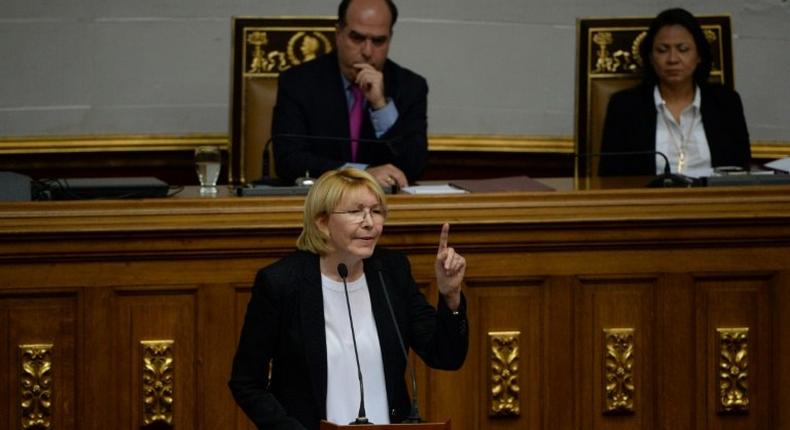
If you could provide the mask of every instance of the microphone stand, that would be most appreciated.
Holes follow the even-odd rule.
[[[250,182],[254,185],[262,185],[283,187],[286,186],[292,186],[293,184],[276,177],[269,176],[270,166],[274,163],[273,158],[274,156],[272,152],[270,155],[270,148],[274,142],[274,137],[270,136],[264,144],[262,158],[263,168],[262,177]]]
[[[654,152],[663,158],[665,163],[664,168],[664,172],[649,182],[647,186],[651,188],[689,187],[696,185],[698,181],[696,179],[680,174],[673,174],[670,168],[670,164],[667,156],[661,152],[657,151]]]
[[[663,152],[652,150],[654,151],[623,151],[605,152],[586,154],[578,154],[577,157],[592,157],[615,156],[657,155],[661,156],[664,161],[664,172],[651,180],[646,186],[650,188],[688,187],[699,186],[700,180],[681,174],[675,174],[671,172],[670,163],[668,158]]]
[[[423,421],[418,410],[417,393],[417,383],[414,368],[410,363],[407,351],[400,331],[398,325],[382,273],[383,269],[382,264],[380,260],[373,260],[373,266],[377,272],[388,308],[404,357],[406,364],[410,368],[412,389],[411,407],[409,415],[403,422],[406,423],[419,423]]]
[[[352,315],[346,279],[348,275],[348,269],[346,265],[342,263],[340,263],[337,268],[338,272],[343,282],[349,318],[355,355],[357,368],[360,391],[360,404],[357,418],[352,422],[348,424],[352,425],[359,425],[372,424],[366,417],[364,402],[364,389],[358,352]]]

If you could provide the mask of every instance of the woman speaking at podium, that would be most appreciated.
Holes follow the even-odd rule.
[[[364,171],[348,168],[326,172],[309,191],[305,203],[303,229],[297,241],[297,251],[259,271],[256,277],[234,361],[229,385],[236,402],[260,429],[318,429],[321,419],[343,425],[364,417],[374,424],[398,423],[410,416],[411,405],[404,376],[407,365],[405,350],[414,349],[429,367],[454,371],[462,366],[468,350],[468,332],[465,300],[460,289],[467,262],[448,245],[449,224],[442,225],[435,264],[435,272],[440,296],[437,310],[427,302],[412,277],[408,260],[402,253],[376,247],[387,216],[385,195],[375,179]],[[364,389],[364,404],[359,398]]]
[[[737,93],[723,86],[708,83],[713,61],[710,46],[696,18],[686,10],[677,8],[663,11],[652,22],[640,46],[640,54],[644,64],[643,82],[639,86],[616,93],[609,101],[603,132],[599,171],[602,176],[635,176],[661,174],[665,168],[663,158],[656,159],[657,152],[667,155],[672,173],[695,177],[710,176],[717,166],[736,166],[748,170],[750,161],[750,144],[741,101]],[[646,155],[622,157],[627,152],[638,152]]]

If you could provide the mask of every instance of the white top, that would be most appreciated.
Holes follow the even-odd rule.
[[[326,400],[327,420],[336,424],[346,425],[355,420],[359,411],[360,397],[359,383],[354,348],[343,283],[334,281],[322,274],[322,284],[327,354],[327,396]],[[348,283],[349,298],[359,354],[360,367],[364,382],[366,415],[370,422],[376,424],[389,424],[388,403],[382,356],[367,283],[364,274],[360,279]]]
[[[713,172],[710,151],[704,129],[700,110],[701,102],[701,93],[699,87],[695,87],[695,95],[692,104],[682,111],[680,117],[680,123],[676,122],[661,95],[657,84],[654,88],[654,100],[657,112],[656,133],[656,151],[665,154],[669,160],[671,171],[693,177],[711,176]],[[656,174],[663,174],[665,162],[661,156],[656,154]]]

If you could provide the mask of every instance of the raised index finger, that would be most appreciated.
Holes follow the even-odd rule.
[[[444,223],[442,227],[442,230],[440,235],[439,248],[438,252],[440,253],[445,250],[447,249],[449,232],[449,223]]]

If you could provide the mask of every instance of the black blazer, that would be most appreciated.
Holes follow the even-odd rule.
[[[236,401],[252,421],[261,429],[318,429],[320,420],[326,418],[327,358],[323,300],[318,255],[298,250],[257,273],[233,365],[229,386]],[[409,260],[401,253],[377,248],[372,257],[363,262],[381,348],[391,423],[401,422],[410,412],[410,402],[404,376],[406,364],[386,303],[378,275],[371,263],[372,258],[382,262],[384,279],[406,347],[413,348],[429,367],[451,370],[461,368],[468,350],[468,331],[463,296],[459,315],[453,315],[440,297],[438,311],[427,303],[411,276]],[[271,368],[271,381],[268,376]]]
[[[703,126],[710,150],[712,166],[740,166],[748,169],[750,162],[750,143],[742,105],[739,94],[720,85],[706,85],[701,87],[701,111]],[[601,152],[655,151],[657,111],[655,107],[653,95],[654,86],[644,84],[615,93],[609,101],[603,132]],[[599,175],[604,176],[620,175],[625,176],[656,175],[655,154],[636,156],[601,156],[599,162]]]
[[[307,170],[312,177],[317,177],[325,171],[337,168],[351,160],[348,106],[336,53],[330,53],[282,73],[279,78],[277,100],[273,115],[272,130],[276,171],[281,178],[288,180],[303,176]],[[404,172],[410,183],[419,178],[425,166],[427,155],[427,99],[428,87],[425,79],[387,59],[383,69],[385,92],[399,110],[398,120],[381,138],[377,140],[368,112],[365,113],[360,139],[370,139],[374,142],[359,142],[357,162],[369,164],[373,166],[392,163]],[[314,135],[317,139],[304,139],[277,137],[282,134]],[[322,140],[317,137],[336,138]]]

